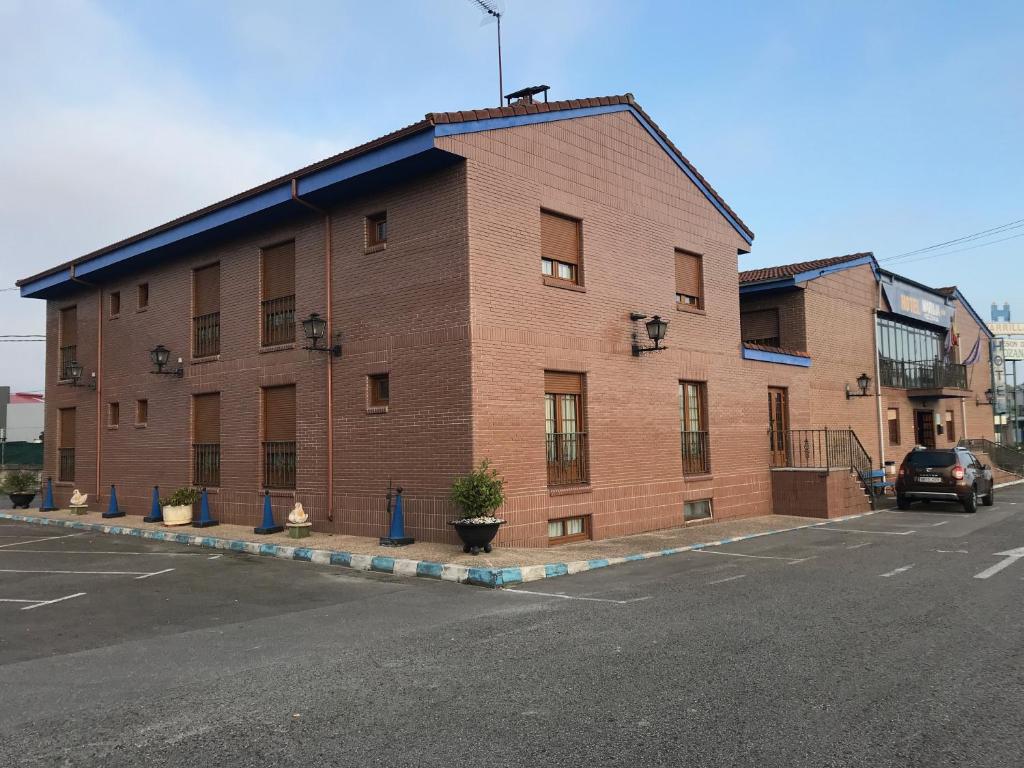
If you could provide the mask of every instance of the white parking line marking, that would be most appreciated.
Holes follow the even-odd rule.
[[[709,585],[719,584],[745,578],[745,574],[738,575],[716,580],[709,582]]]
[[[145,579],[154,576],[163,574],[168,573],[174,570],[173,568],[169,568],[157,572],[147,573],[143,575],[137,577],[136,581],[137,580]]]
[[[149,572],[125,571],[86,571],[64,570],[20,569],[0,569],[0,573],[53,574],[82,575],[115,575],[148,576],[157,574]],[[168,571],[161,571],[157,573],[164,573]]]
[[[934,552],[941,553],[953,553],[968,554],[968,551],[963,549],[951,550],[935,549]]]
[[[788,557],[754,555],[706,549],[696,549],[691,552],[717,555],[761,559],[781,560],[786,561],[792,564],[798,563],[811,558],[800,558],[800,559]]]
[[[547,593],[518,589],[509,588],[501,591],[508,593],[515,593],[573,600],[599,602],[623,605],[653,599],[649,596],[625,600],[617,600],[609,599],[567,595],[558,593]]]
[[[80,536],[84,535],[84,533],[77,533],[73,534],[69,534],[61,536],[53,536],[38,538],[17,542],[13,542],[6,544],[0,544],[0,548],[12,547],[21,545],[22,544],[28,544],[51,540]]]
[[[220,554],[215,554],[217,555],[212,555],[208,557],[209,560],[213,560],[221,558],[223,556]]]
[[[979,579],[986,579],[1013,564],[1018,560],[1024,557],[1024,547],[997,553],[995,554],[1006,559],[975,575],[974,578]]]
[[[951,521],[945,520],[947,521],[942,521],[934,523],[931,527],[936,527],[941,526],[946,524]]]
[[[0,598],[0,602],[21,603],[36,603],[41,601],[36,600],[26,599]]]
[[[46,606],[83,596],[87,593],[79,592],[59,598],[47,601],[40,602],[34,605],[28,606],[20,610],[31,610],[40,607]]]
[[[165,556],[175,557],[179,556],[192,557],[202,557],[206,554],[202,552],[155,552],[80,550],[69,550],[57,549],[49,550],[27,549],[9,549],[0,551],[0,555],[12,553],[55,554],[65,555],[80,554],[111,555],[142,556],[142,555],[153,556]],[[221,555],[215,555],[208,559],[213,559]]]
[[[870,542],[863,542],[857,544],[849,545],[845,548],[848,550],[851,550],[871,545]]]
[[[903,566],[895,569],[891,571],[880,575],[882,577],[892,577],[909,570],[914,567],[914,563],[909,565]]]
[[[909,535],[915,533],[917,530],[899,531],[899,532],[875,530],[853,529],[847,529],[823,527],[818,527],[808,528],[807,530],[840,532],[847,533],[862,533],[888,535]]]

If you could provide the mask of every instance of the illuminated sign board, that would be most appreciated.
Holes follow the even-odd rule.
[[[954,308],[946,304],[944,298],[940,297],[907,284],[895,282],[881,284],[891,312],[948,329],[951,324]]]

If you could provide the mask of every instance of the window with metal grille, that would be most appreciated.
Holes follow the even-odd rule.
[[[58,480],[67,482],[74,481],[75,477],[76,414],[76,408],[64,408],[58,410]]]
[[[193,484],[206,487],[215,487],[220,485],[220,393],[203,393],[192,396],[192,426]]]
[[[368,248],[372,248],[386,244],[388,235],[388,228],[387,215],[386,210],[366,216],[366,244]]]
[[[709,434],[707,427],[706,404],[706,386],[705,382],[680,381],[679,386],[682,470],[684,475],[703,474],[710,472]]]
[[[77,362],[77,306],[72,306],[60,310],[59,319],[59,368],[58,375],[61,380],[71,380],[70,370],[72,363]]]
[[[582,374],[547,371],[545,375],[545,422],[547,473],[548,485],[553,486],[582,484],[589,482],[587,439],[583,403],[583,378]]]
[[[263,346],[291,343],[295,340],[295,244],[293,241],[262,249],[262,331],[261,338]]]
[[[682,306],[697,309],[704,309],[702,256],[679,249],[675,249],[676,302]]]
[[[764,309],[741,312],[740,318],[741,326],[741,341],[775,347],[780,347],[779,313],[777,308]]]
[[[220,354],[220,264],[216,263],[193,271],[193,357],[199,358]]]
[[[541,270],[544,277],[581,285],[581,224],[580,220],[549,211],[541,210]]]
[[[295,385],[286,385],[263,388],[263,479],[265,488],[280,489],[294,489],[296,485],[296,428]]]

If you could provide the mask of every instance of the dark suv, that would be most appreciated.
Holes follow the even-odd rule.
[[[897,505],[900,510],[908,509],[913,500],[959,501],[967,513],[976,512],[979,496],[986,507],[994,504],[993,474],[989,466],[981,464],[976,457],[965,448],[938,449],[918,447],[906,455],[899,469],[896,484]]]

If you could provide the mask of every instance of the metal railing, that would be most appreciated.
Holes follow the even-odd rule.
[[[296,485],[296,442],[273,441],[275,442],[263,442],[264,453],[263,470],[265,488],[284,489],[294,489]]]
[[[193,341],[193,356],[198,358],[220,354],[220,332],[219,311],[195,317],[193,321],[194,326]]]
[[[59,380],[71,380],[71,373],[70,369],[72,364],[76,361],[77,353],[77,345],[70,345],[59,348]]]
[[[891,387],[907,389],[932,389],[945,387],[967,389],[967,374],[965,365],[938,360],[926,361],[901,361],[880,357],[879,361],[881,385]]]
[[[874,485],[871,474],[874,468],[871,458],[852,429],[826,429],[769,431],[769,441],[771,448],[771,467],[776,468],[797,468],[820,469],[827,471],[834,469],[846,469],[855,474],[874,506]]]
[[[681,436],[682,470],[684,475],[705,474],[710,473],[709,435],[708,431],[682,431]]]
[[[289,296],[262,301],[262,342],[264,346],[269,346],[294,342],[295,338],[295,296]]]
[[[219,487],[220,483],[220,444],[193,444],[193,484],[199,486]]]
[[[75,478],[75,448],[58,448],[58,470],[57,477],[58,481],[73,481]]]
[[[979,438],[962,438],[957,445],[965,447],[974,452],[981,452],[987,455],[995,467],[1018,475],[1024,475],[1024,450],[1000,444],[987,439]]]
[[[580,432],[568,432],[566,433],[550,433],[546,435],[547,467],[548,486],[560,486],[586,483],[589,479],[587,434]]]

